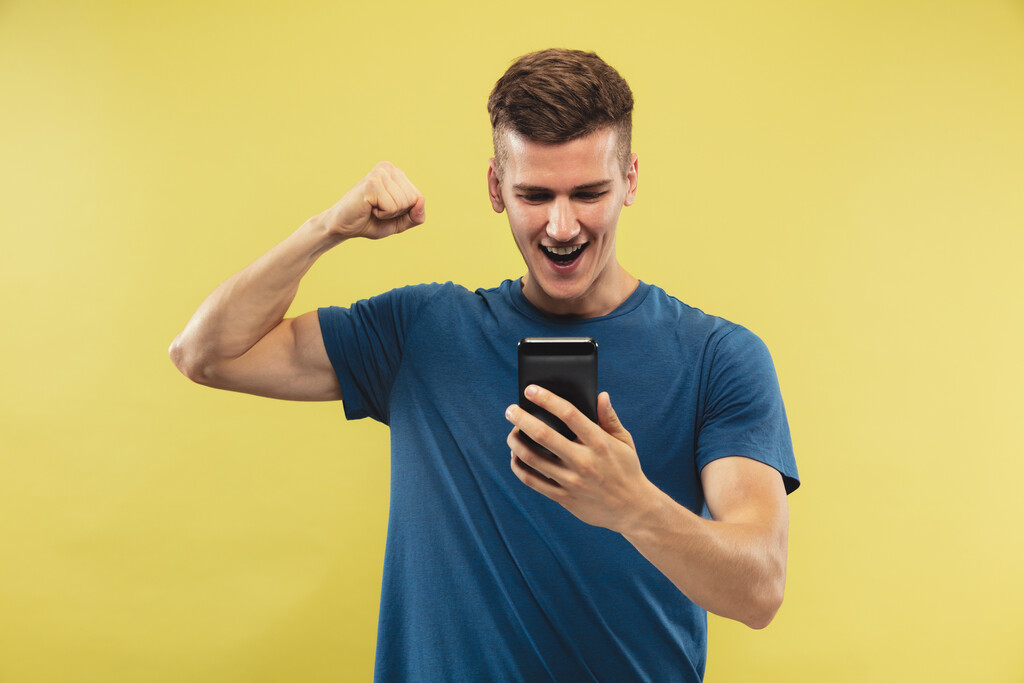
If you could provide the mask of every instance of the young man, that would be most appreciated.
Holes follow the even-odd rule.
[[[524,56],[498,81],[489,101],[496,150],[487,175],[494,211],[505,211],[528,273],[495,288],[471,292],[454,284],[406,286],[344,308],[325,308],[290,319],[283,318],[304,275],[321,254],[353,237],[384,238],[425,222],[424,197],[397,167],[382,162],[336,203],[214,291],[171,346],[171,358],[190,379],[212,386],[279,398],[342,401],[347,418],[372,417],[391,426],[392,490],[376,658],[377,680],[626,681],[701,680],[706,654],[706,609],[756,628],[767,626],[781,604],[785,579],[788,521],[786,494],[799,486],[786,419],[770,355],[756,336],[737,325],[695,310],[629,274],[616,259],[615,236],[619,212],[635,200],[638,160],[630,151],[632,93],[618,73],[592,53],[550,50]],[[529,399],[561,418],[579,437],[571,443],[516,406],[516,342],[530,336],[590,336],[600,347],[598,423],[593,423],[560,397],[538,388]],[[552,460],[526,445],[522,431],[560,457]]]

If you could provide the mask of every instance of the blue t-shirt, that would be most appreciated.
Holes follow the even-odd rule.
[[[621,422],[633,436],[645,476],[683,506],[708,517],[699,477],[701,467],[720,457],[743,455],[766,463],[781,472],[788,493],[799,485],[786,417],[772,361],[765,345],[747,329],[688,306],[644,282],[613,313],[593,319],[563,320],[544,314],[525,299],[518,280],[507,280],[496,288],[471,291],[451,283],[403,287],[344,308],[319,309],[324,343],[341,385],[347,419],[371,417],[391,427],[391,492],[374,677],[381,681],[604,681],[700,681],[706,658],[706,612],[687,598],[618,533],[585,524],[556,503],[525,486],[510,469],[505,407],[517,401],[517,341],[530,336],[591,336],[598,342],[598,389],[608,391]]]

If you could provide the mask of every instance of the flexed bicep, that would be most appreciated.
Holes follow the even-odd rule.
[[[325,349],[317,311],[312,311],[296,317],[283,320],[240,357],[209,366],[202,377],[192,377],[195,381],[218,388],[274,398],[294,400],[342,400],[341,388]]]

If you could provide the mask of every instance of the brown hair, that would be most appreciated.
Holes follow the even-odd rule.
[[[496,162],[499,170],[507,157],[505,133],[514,131],[533,141],[544,143],[562,143],[584,137],[604,127],[615,127],[618,133],[617,146],[624,177],[628,172],[631,148],[631,118],[633,99],[630,87],[617,71],[592,52],[564,49],[549,49],[524,55],[515,61],[497,82],[489,97],[487,106],[491,121]]]

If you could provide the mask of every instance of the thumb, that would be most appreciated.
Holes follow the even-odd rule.
[[[425,213],[425,201],[421,196],[413,206],[407,211],[396,217],[392,218],[388,221],[393,227],[394,233],[400,233],[413,227],[423,224],[426,220]]]
[[[409,213],[409,215],[413,222],[413,225],[419,225],[425,222],[426,218],[425,211],[425,197],[419,196]]]
[[[399,218],[399,226],[398,231],[401,232],[424,223],[426,219],[425,210],[425,200],[421,195],[416,201],[409,211]]]
[[[609,394],[603,391],[598,398],[598,414],[600,426],[607,432],[620,440],[632,445],[632,437],[622,424],[612,406]]]

